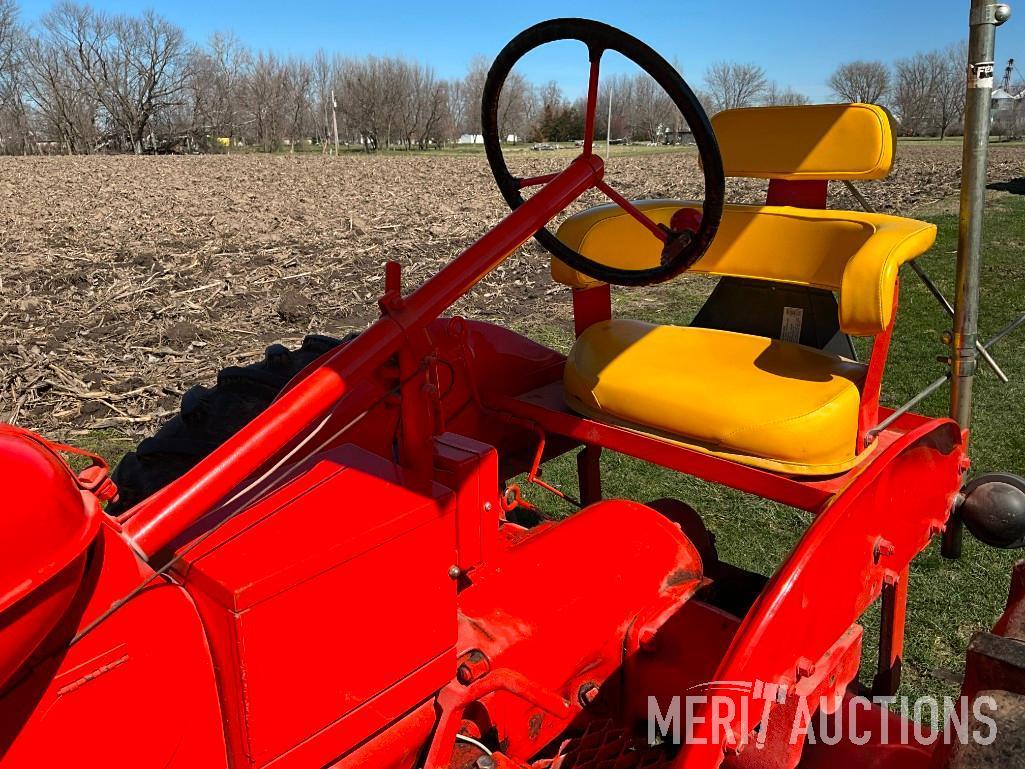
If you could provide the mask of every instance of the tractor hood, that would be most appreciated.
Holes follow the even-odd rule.
[[[7,610],[41,586],[81,556],[98,531],[100,510],[94,496],[81,490],[76,478],[68,465],[42,438],[30,432],[6,425],[0,425],[0,484],[6,499],[0,519],[0,627]]]

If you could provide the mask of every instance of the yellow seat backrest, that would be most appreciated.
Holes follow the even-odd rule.
[[[709,250],[690,271],[818,287],[838,291],[840,329],[854,336],[871,336],[884,330],[890,322],[899,265],[924,253],[935,240],[936,226],[903,218],[868,213],[771,206],[727,205],[717,234]],[[721,112],[712,119],[727,176],[802,181],[879,179],[889,175],[894,159],[894,135],[887,111],[871,104],[746,108]],[[559,227],[558,239],[588,258],[615,267],[638,269],[659,265],[662,243],[616,205],[605,205],[572,216]],[[700,208],[699,202],[654,200],[637,204],[654,222],[668,225],[673,214],[682,207]],[[555,280],[575,288],[595,287],[599,283],[553,258],[552,275]]]
[[[735,177],[798,180],[873,180],[885,178],[892,168],[895,151],[895,138],[889,114],[880,106],[864,104],[830,104],[822,105],[747,108],[723,111],[715,115],[711,121],[721,152],[726,177]]]
[[[890,322],[899,265],[926,252],[935,240],[936,226],[901,217],[857,212],[804,209],[780,206],[727,205],[717,234],[708,251],[690,268],[690,272],[760,279],[839,291],[839,323],[844,333],[867,337],[883,331]],[[663,245],[647,229],[613,203],[582,212],[565,221],[558,231],[559,240],[590,259],[615,267],[637,269],[658,266]],[[650,200],[636,204],[654,222],[668,225],[674,213],[683,207],[700,208],[695,201]],[[552,277],[558,282],[580,289],[596,286],[600,283],[553,258]]]

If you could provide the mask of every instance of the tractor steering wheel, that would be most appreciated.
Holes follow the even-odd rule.
[[[501,50],[489,71],[482,97],[482,131],[487,158],[499,188],[513,211],[525,202],[520,190],[549,182],[556,174],[530,178],[517,178],[509,171],[501,148],[498,121],[499,100],[506,79],[517,62],[527,53],[543,45],[562,40],[577,40],[587,45],[590,63],[583,155],[592,155],[600,59],[605,50],[616,51],[640,67],[660,85],[685,118],[693,133],[699,152],[704,179],[705,195],[700,223],[695,229],[657,224],[604,181],[596,182],[598,188],[663,242],[661,264],[655,268],[625,269],[597,263],[565,245],[547,228],[540,229],[534,236],[551,254],[579,272],[606,283],[631,286],[655,284],[669,280],[692,266],[709,247],[722,217],[725,189],[724,171],[718,145],[707,116],[697,97],[675,69],[651,48],[639,40],[609,25],[586,19],[565,18],[542,22],[520,33]]]

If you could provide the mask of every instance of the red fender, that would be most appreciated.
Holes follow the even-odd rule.
[[[962,482],[961,470],[966,448],[959,428],[952,420],[943,419],[926,422],[890,445],[834,497],[805,533],[793,552],[767,585],[741,625],[716,674],[715,681],[759,682],[791,686],[824,663],[828,651],[880,594],[885,580],[899,574],[945,525]],[[723,737],[713,735],[709,718],[696,730],[694,743],[684,747],[674,765],[675,769],[705,769],[719,766],[724,759]],[[765,687],[742,691],[711,687],[708,694],[734,700],[732,730],[741,744],[747,737],[739,733],[739,713],[763,713],[765,698],[753,696]],[[827,586],[832,600],[825,602],[820,599]],[[733,751],[743,744],[724,746]]]

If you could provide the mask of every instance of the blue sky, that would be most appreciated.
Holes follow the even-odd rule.
[[[113,12],[137,12],[149,6],[184,28],[192,39],[201,41],[217,30],[232,30],[248,45],[289,54],[306,54],[321,48],[348,54],[401,55],[431,63],[443,77],[459,77],[475,53],[491,58],[512,35],[538,21],[555,16],[585,16],[613,24],[641,38],[682,69],[684,76],[697,86],[707,64],[720,59],[756,62],[764,67],[771,78],[817,99],[828,96],[824,82],[837,63],[861,57],[891,61],[914,52],[946,45],[966,37],[969,0],[927,0],[913,4],[891,0],[733,0],[674,0],[660,2],[629,0],[549,3],[529,2],[369,2],[362,0],[341,4],[271,0],[178,0],[166,4],[129,0],[96,0],[92,6]],[[524,61],[523,72],[535,82],[557,79],[570,97],[583,90],[587,78],[584,55],[569,47]],[[1025,5],[1020,6],[1019,14],[998,31],[997,69],[1000,73],[1008,57],[1025,58]],[[52,6],[50,1],[21,0],[22,18],[29,23]]]

